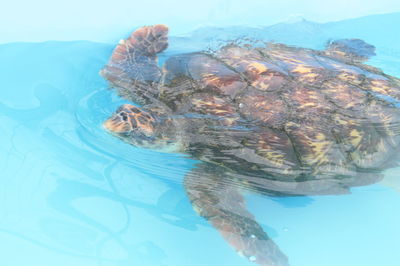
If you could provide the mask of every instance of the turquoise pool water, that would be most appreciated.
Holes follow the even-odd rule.
[[[193,167],[196,161],[179,154],[168,154],[132,147],[107,134],[100,125],[123,101],[107,88],[107,83],[97,74],[109,57],[114,45],[82,41],[70,42],[12,43],[0,45],[0,171],[0,264],[8,266],[36,265],[85,266],[123,266],[254,265],[233,251],[210,225],[193,211],[181,184],[184,175]],[[400,167],[385,171],[385,178],[381,183],[353,189],[352,194],[337,196],[274,198],[252,194],[246,196],[250,209],[264,228],[289,258],[291,266],[396,266],[400,264],[400,255],[396,250],[400,237],[400,180]],[[324,24],[301,21],[262,28],[233,27],[229,28],[203,28],[183,37],[171,37],[171,48],[162,56],[161,61],[172,54],[203,49],[229,39],[245,36],[314,48],[322,48],[328,39],[343,38],[361,38],[377,47],[377,55],[369,63],[381,68],[389,74],[400,77],[400,35],[396,25],[400,25],[400,13]]]

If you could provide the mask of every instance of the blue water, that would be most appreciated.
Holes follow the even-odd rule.
[[[109,57],[114,45],[81,41],[73,42],[15,43],[0,45],[0,265],[10,266],[41,265],[80,266],[187,266],[254,265],[233,251],[210,225],[193,211],[181,184],[184,175],[193,167],[196,161],[183,155],[160,153],[130,146],[107,134],[100,125],[123,101],[110,90],[98,73]],[[258,195],[247,195],[249,207],[263,227],[289,258],[292,266],[399,266],[400,255],[397,251],[400,237],[400,182],[396,180],[400,173],[400,167],[385,171],[385,178],[381,183],[353,189],[352,194],[337,196],[274,198]],[[350,37],[361,38],[377,47],[377,55],[369,63],[383,69],[386,73],[400,77],[400,36],[396,25],[400,25],[400,13],[324,24],[301,21],[291,24],[281,24],[266,28],[202,28],[187,36],[171,38],[171,47],[161,60],[172,54],[217,46],[223,40],[246,36],[277,41],[320,49],[328,39]]]

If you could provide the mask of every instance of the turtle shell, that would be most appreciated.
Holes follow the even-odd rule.
[[[361,171],[384,169],[397,151],[400,142],[399,129],[400,112],[396,105],[400,97],[400,83],[398,79],[384,74],[379,70],[358,62],[349,62],[316,50],[296,48],[280,44],[269,44],[265,47],[259,48],[229,45],[211,54],[197,53],[174,56],[167,61],[163,69],[163,77],[160,86],[160,98],[176,113],[187,117],[189,121],[187,129],[192,145],[190,149],[198,158],[225,166],[236,171],[243,172],[243,169],[281,180],[318,179],[335,179],[358,176]],[[236,145],[223,144],[222,138],[231,140]]]

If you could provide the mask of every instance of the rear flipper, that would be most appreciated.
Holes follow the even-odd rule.
[[[342,60],[358,62],[363,62],[367,60],[371,57],[375,55],[375,46],[371,45],[360,39],[342,39],[328,42],[325,52],[328,56],[338,58]]]
[[[263,266],[289,266],[287,257],[282,253],[276,244],[272,241],[255,220],[254,216],[246,210],[245,200],[236,187],[233,185],[232,180],[228,180],[223,172],[210,165],[202,164],[185,177],[185,188],[195,210],[212,224],[214,228],[218,230],[227,242],[240,254],[244,255],[251,261]]]
[[[161,25],[155,25],[153,26],[147,26],[140,28],[133,32],[129,38],[121,41],[114,50],[108,64],[101,70],[100,74],[111,83],[111,85],[117,89],[121,96],[129,100],[141,103],[147,103],[153,98],[157,96],[157,88],[161,75],[161,71],[158,66],[156,54],[161,52],[167,48],[168,44],[168,27]]]

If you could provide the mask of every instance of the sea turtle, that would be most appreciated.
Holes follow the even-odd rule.
[[[375,47],[357,39],[344,39],[329,42],[325,50],[299,48],[277,43],[267,43],[263,45],[250,45],[228,44],[213,52],[200,52],[175,55],[169,58],[161,69],[158,65],[157,55],[168,47],[168,27],[163,25],[141,27],[117,45],[107,65],[102,69],[101,74],[125,98],[141,105],[123,104],[104,124],[105,128],[116,136],[133,145],[155,149],[165,149],[189,154],[200,161],[195,169],[186,175],[184,185],[188,196],[195,210],[212,224],[237,251],[259,265],[278,266],[289,265],[288,259],[268,236],[247,209],[241,192],[248,190],[273,196],[315,195],[348,193],[350,187],[370,184],[381,179],[381,170],[394,166],[400,145],[399,128],[400,111],[397,104],[400,99],[400,80],[364,63],[370,56],[374,55]]]

